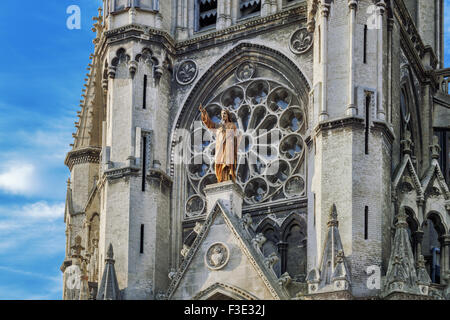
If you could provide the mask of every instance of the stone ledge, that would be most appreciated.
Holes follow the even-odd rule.
[[[157,180],[165,186],[169,188],[173,185],[173,181],[171,177],[170,177],[163,171],[159,169],[149,169],[148,173],[147,174],[147,179],[152,179]]]
[[[130,167],[126,167],[110,169],[104,172],[104,175],[108,181],[114,180],[127,177],[133,175],[133,176],[137,176],[140,170],[141,169],[137,167],[133,167],[129,166]]]
[[[311,294],[307,294],[298,296],[293,300],[355,300],[355,299],[352,294],[348,291],[336,291],[332,292],[326,292]]]
[[[71,171],[73,166],[78,164],[87,163],[93,163],[97,164],[100,163],[100,157],[101,147],[85,147],[79,149],[73,150],[68,153],[64,162],[66,166],[68,166]]]
[[[390,294],[384,297],[383,296],[383,300],[434,300],[436,299],[432,297],[427,295],[420,295],[409,293],[398,292],[394,292]]]

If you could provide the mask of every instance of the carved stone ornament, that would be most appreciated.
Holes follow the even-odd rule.
[[[179,84],[183,85],[187,85],[193,82],[197,76],[198,72],[198,68],[196,63],[192,60],[186,60],[182,62],[181,63],[178,68],[176,74],[176,79]]]
[[[255,75],[256,69],[256,68],[252,63],[248,62],[244,62],[237,68],[236,73],[236,78],[240,81],[244,81],[249,80]]]
[[[313,43],[313,34],[309,32],[308,32],[307,28],[301,28],[293,33],[290,40],[290,48],[293,53],[298,54],[302,54],[306,52],[312,47]]]
[[[211,245],[207,251],[205,257],[205,262],[207,267],[212,270],[217,270],[221,269],[227,265],[230,255],[228,247],[223,243],[218,242]]]

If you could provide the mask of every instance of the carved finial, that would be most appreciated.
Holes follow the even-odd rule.
[[[196,234],[200,234],[200,233],[203,228],[203,223],[199,222],[196,222],[196,223],[193,230]]]
[[[110,242],[108,249],[106,258],[112,260],[114,258],[113,247],[111,243]]]
[[[128,66],[131,77],[134,78],[134,76],[136,72],[138,67],[138,63],[136,61],[132,60],[133,61],[130,61]]]
[[[398,228],[402,227],[406,227],[408,226],[407,221],[407,217],[408,217],[406,213],[405,207],[401,207],[399,212],[397,216],[397,220],[396,227]]]
[[[328,225],[328,227],[336,226],[336,227],[338,226],[337,213],[336,205],[334,204],[333,204],[330,210]]]
[[[412,151],[412,146],[414,145],[411,138],[411,132],[407,129],[405,129],[404,134],[404,139],[400,141],[402,148],[402,150],[403,154],[407,154],[411,155]]]
[[[177,273],[175,268],[171,268],[169,271],[168,276],[169,280],[173,280],[174,276],[175,278],[176,273]]]
[[[419,255],[417,262],[417,268],[425,268],[425,260],[423,255]]]
[[[184,243],[183,248],[181,251],[181,255],[183,258],[187,258],[186,257],[190,249],[190,247],[185,244]]]
[[[430,146],[431,154],[432,159],[439,159],[440,154],[441,150],[441,148],[439,144],[439,140],[437,136],[433,136],[432,141],[432,145]]]

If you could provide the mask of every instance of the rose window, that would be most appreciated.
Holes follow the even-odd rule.
[[[220,123],[221,119],[220,113],[223,108],[228,110],[239,131],[239,139],[237,173],[237,181],[245,195],[244,205],[256,205],[266,202],[302,196],[305,191],[304,164],[304,152],[305,146],[303,137],[306,129],[305,117],[299,100],[294,92],[285,85],[272,80],[262,79],[245,80],[242,76],[243,81],[225,89],[216,95],[204,106],[213,122]],[[206,185],[217,182],[214,169],[215,139],[214,134],[205,127],[201,121],[199,112],[191,126],[190,160],[186,167],[188,179],[188,197],[185,208],[187,218],[194,217],[205,213],[205,202],[203,190]]]

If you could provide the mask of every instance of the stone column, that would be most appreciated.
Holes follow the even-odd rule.
[[[384,0],[380,0],[377,4],[378,39],[377,57],[378,59],[378,101],[377,118],[384,121],[386,118],[384,107],[384,103],[383,76],[384,76],[383,71],[384,62],[383,55],[384,54],[383,49],[384,42],[383,23],[383,16],[386,9],[386,5]]]
[[[441,244],[440,253],[440,279],[441,279],[440,283],[443,284],[447,284],[445,278],[445,276],[446,272],[450,270],[450,239],[450,235],[444,235],[439,238],[440,244]]]
[[[424,232],[419,230],[413,233],[414,245],[414,251],[415,261],[418,261],[419,257],[422,253],[422,242],[424,234]]]
[[[271,14],[271,1],[269,0],[261,0],[261,16],[266,16]]]
[[[280,272],[282,273],[287,272],[287,255],[288,243],[281,241],[277,243],[278,251],[280,256],[281,268]]]
[[[349,55],[348,86],[348,105],[347,109],[346,114],[350,116],[355,116],[357,113],[357,109],[355,103],[355,92],[354,75],[355,63],[354,59],[355,39],[356,18],[357,0],[349,0],[348,4],[349,8],[349,52],[348,57]]]
[[[225,207],[227,209],[234,213],[237,217],[242,218],[242,206],[244,195],[240,188],[237,184],[232,181],[225,181],[225,182],[213,184],[209,185],[204,188],[204,193],[206,194],[207,208],[207,214],[209,214],[214,207],[217,201],[220,200]]]
[[[322,91],[321,108],[319,116],[319,121],[324,121],[328,119],[327,102],[327,68],[328,65],[327,60],[327,54],[328,56],[327,49],[328,27],[329,5],[327,4],[322,4],[321,13],[321,43],[320,45],[322,49],[321,52],[322,76]]]

